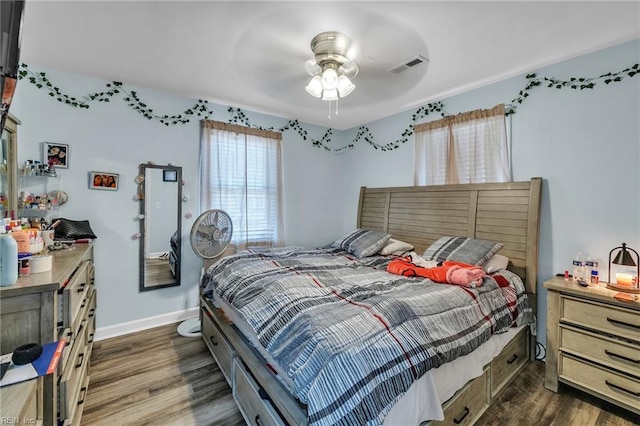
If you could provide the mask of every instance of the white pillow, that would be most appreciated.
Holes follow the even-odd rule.
[[[379,254],[384,255],[397,254],[401,254],[414,248],[414,246],[408,243],[390,238],[387,242],[378,252]]]
[[[503,270],[507,269],[509,261],[508,257],[498,254],[494,254],[483,266],[483,268],[488,275],[499,270]]]

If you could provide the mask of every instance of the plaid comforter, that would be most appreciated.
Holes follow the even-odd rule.
[[[309,250],[293,247],[244,251],[222,259],[208,270],[203,279],[206,291],[212,290],[235,307],[253,329],[261,343],[286,373],[293,386],[292,391],[299,400],[307,405],[310,424],[329,425],[381,424],[386,414],[413,382],[430,369],[469,353],[496,333],[504,332],[513,325],[531,322],[532,314],[523,284],[517,276],[507,271],[486,278],[479,288],[465,288],[453,285],[439,284],[423,278],[408,278],[388,273],[385,269],[392,257],[374,256],[360,260],[338,249],[326,248]]]

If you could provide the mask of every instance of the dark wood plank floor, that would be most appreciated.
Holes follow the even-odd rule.
[[[82,420],[82,425],[199,425],[245,425],[233,400],[230,389],[201,338],[185,338],[176,333],[177,323],[95,343],[91,360],[91,377]],[[544,388],[544,362],[530,362],[526,369],[479,420],[479,425],[520,426],[530,425],[579,426],[628,426],[640,424],[640,417],[580,392],[563,386],[557,395]]]

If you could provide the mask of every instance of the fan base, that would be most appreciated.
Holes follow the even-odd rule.
[[[185,337],[197,337],[201,336],[201,326],[200,322],[198,318],[192,318],[182,322],[177,329],[178,334]]]

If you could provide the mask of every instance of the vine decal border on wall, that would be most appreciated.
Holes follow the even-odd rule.
[[[105,83],[107,91],[90,93],[79,98],[70,96],[63,92],[48,79],[46,72],[34,72],[23,62],[20,67],[18,79],[25,79],[38,88],[48,91],[49,95],[59,102],[75,108],[88,109],[91,102],[110,102],[116,95],[120,95],[130,108],[149,120],[155,120],[166,126],[189,123],[192,118],[210,119],[213,115],[213,111],[207,101],[199,99],[194,105],[179,113],[171,115],[160,115],[139,98],[137,91],[125,89],[122,82]],[[376,150],[385,151],[395,150],[407,142],[413,134],[414,125],[428,116],[437,113],[443,117],[447,114],[441,101],[437,101],[418,108],[412,115],[411,122],[396,140],[383,144],[377,143],[374,136],[366,126],[360,126],[351,142],[341,147],[331,147],[332,128],[328,129],[321,138],[317,139],[311,137],[308,131],[296,120],[289,120],[286,125],[278,129],[272,128],[265,128],[252,124],[246,114],[239,108],[228,107],[227,111],[232,115],[228,122],[264,130],[276,130],[282,132],[289,130],[295,131],[305,141],[310,141],[314,147],[322,148],[326,151],[337,153],[353,149],[357,143],[365,142]],[[527,83],[506,109],[505,116],[515,114],[517,107],[523,103],[533,89],[544,86],[548,88],[581,90],[594,88],[600,81],[607,85],[621,81],[626,77],[633,77],[640,73],[640,65],[637,63],[620,71],[606,73],[596,77],[572,77],[567,80],[562,80],[530,73],[525,76]]]

